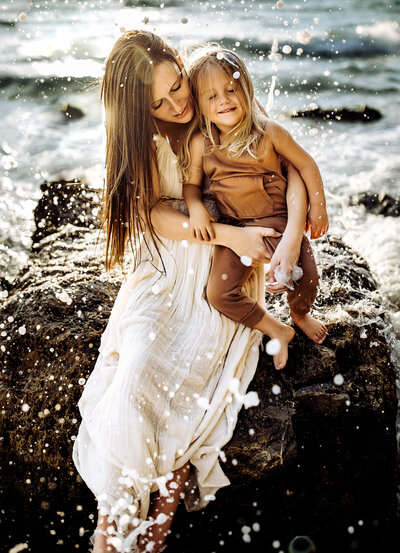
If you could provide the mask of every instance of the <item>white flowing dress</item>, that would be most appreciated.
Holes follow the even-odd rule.
[[[101,510],[117,523],[118,529],[114,544],[119,551],[131,551],[138,537],[152,522],[146,521],[151,493],[159,489],[162,494],[167,494],[166,483],[172,476],[171,472],[190,462],[192,470],[185,502],[188,510],[196,510],[204,507],[218,489],[230,483],[219,464],[224,458],[222,449],[232,436],[247,388],[254,374],[258,362],[261,333],[234,322],[221,314],[207,303],[205,292],[212,256],[213,246],[163,239],[161,249],[162,264],[154,247],[146,248],[145,260],[127,277],[118,294],[107,326],[101,340],[100,353],[95,367],[86,384],[79,404],[82,420],[74,446],[73,458],[80,475],[95,495]],[[161,191],[164,197],[182,199],[181,176],[176,157],[166,140],[156,135],[157,154]],[[249,294],[263,302],[263,270],[255,270],[247,285]]]

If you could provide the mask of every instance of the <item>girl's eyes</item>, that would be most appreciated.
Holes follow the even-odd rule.
[[[154,110],[158,110],[161,106],[162,105],[162,101],[161,100],[158,104],[154,105],[152,105],[152,109]]]
[[[235,93],[235,89],[233,88],[231,88],[226,90],[228,91],[226,92],[231,93]],[[209,100],[214,100],[212,99],[216,98],[216,94],[214,94],[209,96]]]

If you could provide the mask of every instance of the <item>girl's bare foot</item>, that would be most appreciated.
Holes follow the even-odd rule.
[[[299,315],[291,312],[291,317],[294,323],[312,340],[318,344],[322,344],[326,337],[328,330],[326,326],[321,322],[316,319],[308,313],[304,315]]]
[[[265,311],[262,319],[253,327],[270,337],[271,340],[278,340],[280,345],[278,353],[271,351],[270,353],[273,357],[275,369],[280,370],[284,368],[287,362],[288,356],[288,345],[295,335],[295,330],[291,327],[278,321]],[[267,354],[268,352],[268,345],[267,347]]]
[[[277,354],[273,355],[274,366],[276,370],[282,370],[286,365],[288,358],[288,345],[293,338],[295,334],[295,332],[293,328],[287,325],[282,324],[282,328],[280,329],[279,334],[275,336],[271,336],[272,339],[277,338],[280,343],[280,350]]]

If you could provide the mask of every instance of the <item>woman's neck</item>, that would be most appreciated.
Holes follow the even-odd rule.
[[[155,126],[158,133],[163,137],[167,139],[171,146],[174,152],[177,153],[178,149],[178,145],[185,135],[187,131],[187,124],[181,124],[170,122],[166,122],[155,118]]]

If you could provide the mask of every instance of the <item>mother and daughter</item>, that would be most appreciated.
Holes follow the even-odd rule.
[[[121,262],[128,244],[134,256],[134,267],[121,287],[101,341],[100,354],[79,403],[82,419],[73,454],[79,473],[97,498],[99,511],[93,553],[162,551],[178,502],[183,499],[188,510],[202,509],[228,481],[218,461],[224,458],[222,450],[233,434],[243,397],[255,371],[263,334],[280,341],[274,356],[275,369],[283,369],[288,359],[288,345],[294,335],[293,328],[273,318],[264,308],[264,263],[270,262],[269,291],[287,290],[292,320],[317,344],[325,339],[327,328],[309,314],[317,290],[318,274],[304,230],[307,215],[312,238],[322,236],[329,228],[322,182],[315,162],[282,127],[270,120],[255,101],[252,83],[243,63],[234,52],[215,48],[202,51],[187,73],[177,52],[153,33],[132,30],[119,37],[107,61],[102,85],[106,130],[106,186],[104,198],[104,222],[107,230],[106,268]],[[211,198],[202,188],[205,174],[209,178]],[[285,162],[288,181],[281,173]]]

